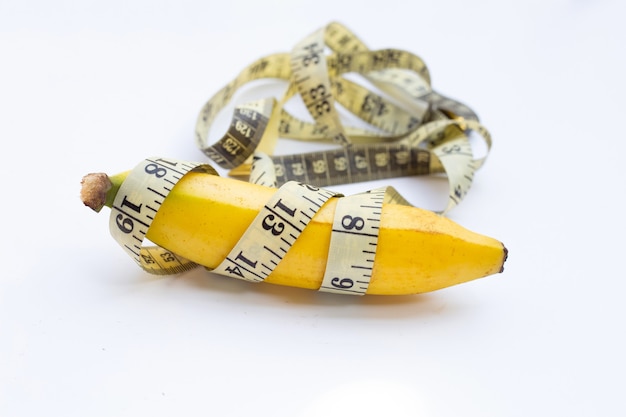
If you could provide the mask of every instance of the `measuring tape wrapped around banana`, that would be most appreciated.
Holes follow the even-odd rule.
[[[342,25],[333,23],[300,42],[290,54],[271,55],[253,64],[206,103],[198,119],[196,133],[197,145],[215,163],[235,175],[249,174],[249,182],[220,177],[210,165],[157,157],[144,160],[132,170],[117,175],[89,174],[82,179],[81,199],[96,212],[104,206],[111,207],[110,232],[142,269],[154,274],[175,274],[201,265],[216,273],[253,282],[266,282],[344,294],[413,294],[431,291],[501,272],[508,252],[500,241],[470,231],[440,215],[458,204],[468,190],[475,171],[485,159],[474,159],[467,133],[478,132],[490,147],[490,137],[470,108],[431,91],[428,70],[420,58],[399,50],[370,51]],[[440,213],[413,207],[390,186],[346,197],[321,187],[326,185],[398,176],[445,173],[451,186],[448,206]],[[282,100],[264,99],[236,106],[230,129],[223,138],[210,147],[206,143],[209,128],[219,111],[228,104],[237,89],[248,81],[270,77],[291,81]],[[299,155],[273,155],[278,136],[298,139],[327,140],[339,148]],[[313,117],[313,122],[302,121],[285,111],[284,103],[298,92]],[[364,119],[373,129],[345,127],[336,108],[336,103]],[[375,93],[342,76],[350,71],[362,74],[381,93]],[[158,246],[142,246],[145,238]],[[335,52],[326,57],[325,46]]]

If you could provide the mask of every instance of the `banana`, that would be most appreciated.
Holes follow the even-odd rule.
[[[502,272],[508,251],[500,241],[468,230],[454,222],[433,212],[415,207],[396,204],[383,204],[377,248],[367,294],[399,295],[429,292]],[[272,197],[276,189],[218,176],[192,171],[181,178],[172,189],[156,214],[146,236],[151,242],[212,270],[226,257],[266,202]],[[265,280],[269,283],[318,290],[324,278],[334,212],[338,198],[330,198],[313,217],[287,253]],[[84,204],[99,212],[103,206],[111,207],[117,191],[127,177],[128,171],[110,177],[105,174],[89,174],[82,179],[81,197]]]

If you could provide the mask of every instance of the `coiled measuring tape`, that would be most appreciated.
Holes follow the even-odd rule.
[[[410,204],[390,186],[346,197],[320,187],[330,185],[412,175],[446,174],[449,182],[449,198],[443,214],[461,202],[471,185],[474,174],[487,157],[475,158],[467,135],[476,131],[491,148],[491,137],[471,108],[431,90],[429,72],[423,60],[409,52],[393,49],[371,51],[340,23],[331,23],[298,43],[290,54],[275,54],[256,61],[220,90],[204,105],[197,120],[196,145],[215,163],[235,176],[246,174],[251,182],[272,187],[280,186],[221,264],[213,272],[253,282],[262,282],[270,275],[317,211],[330,198],[340,198],[336,207],[325,274],[319,290],[359,296],[366,293],[375,259],[382,204]],[[178,273],[198,266],[163,248],[142,246],[146,233],[157,210],[175,183],[190,170],[200,170],[215,176],[215,170],[208,165],[152,157],[138,165],[120,187],[113,206],[110,223],[111,233],[133,259],[148,272],[156,274]],[[218,113],[231,101],[236,91],[248,82],[264,78],[273,78],[290,81],[283,98],[266,98],[236,106],[228,132],[212,146],[207,144],[209,130]],[[293,139],[325,141],[336,145],[334,149],[293,155],[273,155],[279,136]],[[314,122],[301,120],[285,110],[284,104],[296,94],[300,95]],[[364,120],[371,128],[345,126],[341,118],[338,105]],[[367,88],[345,76],[349,73],[361,74],[374,88]]]
[[[446,174],[449,184],[448,203],[439,213],[445,213],[460,203],[470,188],[475,172],[484,162],[492,143],[490,134],[468,106],[435,92],[431,87],[429,70],[423,60],[410,52],[396,49],[369,50],[356,36],[341,24],[333,22],[297,43],[291,53],[276,54],[264,57],[252,63],[209,99],[201,110],[196,123],[196,145],[214,162],[235,176],[250,174],[250,179],[259,178],[259,173],[250,173],[251,157],[259,148],[271,155],[255,165],[255,169],[276,176],[276,186],[292,180],[323,186],[415,175]],[[281,79],[289,82],[286,92],[280,99],[272,97],[236,106],[230,129],[223,138],[210,146],[207,142],[210,128],[218,113],[228,105],[237,91],[249,82],[261,79]],[[278,137],[333,143],[337,146],[329,150],[291,155],[274,155]],[[299,119],[285,110],[285,104],[297,94],[301,98],[314,122]],[[487,151],[483,157],[475,159],[469,139],[470,132],[476,132],[485,142]],[[350,126],[342,122],[338,106],[364,121],[370,128]],[[356,74],[370,84],[371,88],[349,78]],[[253,109],[259,115],[254,120],[246,116]]]

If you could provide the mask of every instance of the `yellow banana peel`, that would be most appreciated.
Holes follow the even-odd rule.
[[[427,210],[396,204],[383,204],[377,248],[370,282],[367,294],[394,295],[422,293],[436,290],[502,272],[508,251],[500,241],[468,230],[449,219]],[[189,172],[173,188],[159,209],[146,236],[151,242],[208,268],[213,269],[226,257],[266,202],[271,198],[276,189],[199,172]],[[323,280],[337,198],[331,198],[321,208],[265,282],[301,288],[318,289]],[[85,204],[98,211],[105,205],[110,207],[119,187],[127,176],[125,172],[111,177],[102,174],[90,174],[84,178],[81,196]],[[106,186],[90,179],[97,175]]]

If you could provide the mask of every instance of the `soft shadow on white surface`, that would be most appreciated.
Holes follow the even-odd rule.
[[[424,415],[425,409],[419,394],[411,387],[397,381],[373,380],[358,380],[334,386],[313,402],[301,413],[297,414],[298,417],[336,417],[350,415],[386,415],[398,417],[406,417],[420,415]],[[366,397],[367,401],[358,401]]]
[[[368,306],[379,306],[404,305],[410,303],[417,303],[428,295],[397,296],[393,297],[365,296],[343,297],[337,294],[321,293],[311,290],[264,284],[258,285],[213,274],[201,269],[183,275],[178,278],[184,285],[189,285],[198,289],[230,295],[234,294],[238,296],[248,293],[253,293],[255,297],[259,297],[259,301],[266,300],[272,305],[272,298],[285,303],[306,306],[316,305],[335,306],[355,305]]]

